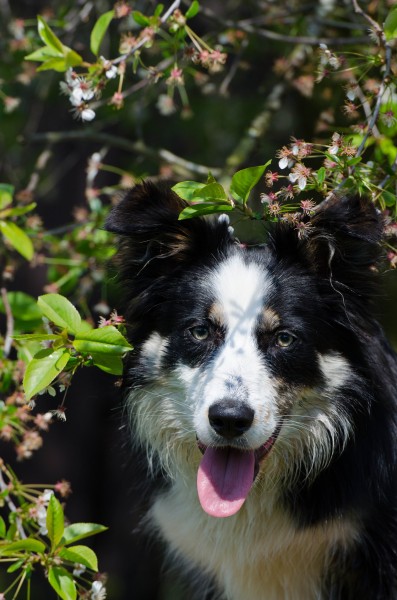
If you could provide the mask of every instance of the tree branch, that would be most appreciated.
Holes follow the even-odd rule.
[[[22,522],[18,514],[18,510],[16,506],[13,502],[8,493],[4,499],[11,513],[15,514],[15,523],[21,539],[26,539],[27,536],[23,528]],[[8,491],[8,487],[4,479],[1,467],[2,465],[0,463],[0,492]]]
[[[144,155],[154,159],[174,165],[187,174],[192,173],[206,176],[210,170],[216,176],[222,172],[219,168],[206,166],[183,158],[166,149],[155,149],[147,146],[144,142],[140,140],[133,142],[114,135],[93,130],[81,129],[82,130],[64,131],[57,131],[33,134],[27,138],[27,142],[38,143],[46,142],[44,143],[54,144],[63,143],[72,140],[78,140],[91,141],[125,150],[132,153]]]
[[[12,338],[14,330],[14,320],[6,289],[4,286],[0,290],[3,303],[6,316],[6,332],[3,351],[6,358],[10,353],[12,345]]]

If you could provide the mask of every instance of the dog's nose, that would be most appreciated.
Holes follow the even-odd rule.
[[[231,400],[223,400],[210,406],[208,416],[211,427],[220,435],[225,438],[230,439],[240,436],[244,433],[251,427],[254,417],[254,410],[244,403],[237,403]]]

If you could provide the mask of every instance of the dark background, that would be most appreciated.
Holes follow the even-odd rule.
[[[205,91],[193,88],[190,94],[192,117],[186,121],[178,114],[162,117],[154,106],[158,90],[150,89],[138,95],[118,113],[104,107],[103,115],[90,124],[82,124],[73,120],[68,110],[67,100],[59,95],[58,85],[63,75],[42,72],[29,86],[11,85],[7,93],[22,97],[21,109],[11,114],[0,113],[0,181],[12,182],[19,191],[26,186],[39,154],[47,147],[50,151],[50,157],[35,193],[38,211],[47,229],[54,229],[72,221],[73,209],[85,205],[84,190],[88,157],[102,146],[95,139],[95,133],[102,132],[132,141],[141,140],[154,149],[165,148],[183,157],[214,167],[223,167],[233,154],[256,116],[262,113],[270,94],[280,82],[273,70],[274,60],[292,51],[283,44],[252,36],[243,54],[243,58],[226,94],[217,93],[227,72],[216,76]],[[91,545],[98,554],[101,570],[109,573],[108,596],[111,600],[160,600],[181,597],[176,590],[173,576],[166,576],[161,570],[161,547],[142,534],[140,520],[149,492],[145,486],[146,475],[142,458],[133,451],[122,408],[120,394],[113,378],[97,370],[86,369],[77,374],[67,397],[67,423],[56,422],[45,436],[44,446],[30,460],[16,465],[23,481],[54,483],[63,478],[70,481],[74,492],[67,502],[67,514],[71,521],[89,521],[108,525],[110,530],[92,539]],[[270,115],[270,123],[246,157],[247,165],[262,164],[293,136],[310,140],[315,136],[318,117],[338,91],[321,84],[312,98],[305,97],[292,85],[283,85],[279,110]],[[158,175],[164,165],[158,159],[110,147],[105,161],[139,174]],[[201,3],[222,19],[265,14],[266,2],[219,2],[208,0]],[[44,8],[57,10],[58,2],[19,1],[0,2],[3,28],[10,16],[33,20]],[[47,276],[43,267],[20,269],[10,289],[22,289],[33,296],[41,294]],[[396,279],[390,273],[383,276],[385,290],[379,301],[379,311],[393,339],[397,338],[393,328]],[[38,135],[50,131],[79,132],[86,131],[86,136],[49,146]],[[13,65],[2,45],[1,77],[9,81]],[[317,3],[293,2],[292,7],[307,16],[315,12]],[[82,39],[75,39],[70,32],[64,41],[70,45],[85,43],[92,24],[78,32]],[[198,16],[194,26],[203,33],[215,26],[205,15]],[[102,173],[99,177],[101,185],[113,185],[117,180],[115,175]],[[96,15],[112,8],[112,2],[94,2]],[[44,398],[39,401],[40,413],[54,407],[52,398]],[[154,5],[149,2],[136,2],[133,7],[149,14]],[[1,443],[0,454],[14,463],[12,449]],[[119,304],[119,294],[113,291],[108,299],[112,307]],[[38,587],[33,599],[44,597]],[[94,294],[89,300],[93,305],[98,299]]]

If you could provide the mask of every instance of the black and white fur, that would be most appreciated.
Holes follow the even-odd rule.
[[[305,237],[287,223],[274,224],[267,244],[250,248],[236,242],[226,217],[177,220],[186,203],[167,189],[146,182],[130,191],[111,213],[106,227],[120,235],[118,265],[129,303],[125,314],[135,351],[128,355],[125,371],[126,396],[135,439],[144,447],[153,473],[160,469],[169,482],[155,497],[147,519],[182,563],[210,576],[222,598],[230,600],[388,600],[397,599],[397,451],[397,361],[372,313],[372,301],[377,290],[377,268],[383,221],[371,203],[359,198],[333,197],[313,214]],[[235,515],[220,519],[205,513],[198,499],[196,478],[204,449],[233,447],[242,452],[256,451],[255,479],[244,504]],[[271,450],[263,451],[270,439]]]

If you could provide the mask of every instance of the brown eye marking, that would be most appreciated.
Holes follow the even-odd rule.
[[[223,311],[222,307],[219,303],[215,302],[214,302],[211,307],[208,313],[208,318],[211,322],[217,326],[221,327],[224,325],[225,321],[224,311]]]
[[[268,307],[264,309],[263,313],[262,326],[265,331],[273,331],[280,326],[280,318],[278,314],[271,308]]]

